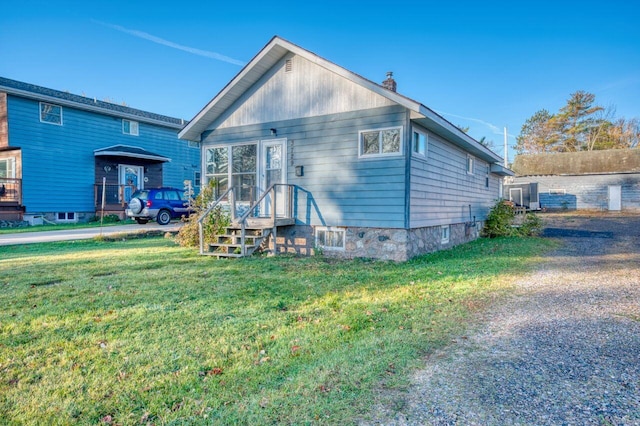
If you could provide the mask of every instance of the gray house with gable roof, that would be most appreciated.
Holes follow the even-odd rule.
[[[275,36],[180,132],[180,138],[201,142],[204,181],[215,180],[220,198],[231,194],[233,203],[245,202],[244,207],[235,214],[237,229],[231,229],[210,246],[211,252],[203,251],[220,257],[243,255],[247,232],[254,229],[258,236],[269,232],[268,248],[276,252],[310,253],[315,249],[338,256],[404,260],[420,254],[445,248],[476,238],[490,208],[499,197],[502,177],[513,173],[501,166],[501,158],[426,106],[397,92],[396,82],[390,73],[382,85],[374,83],[315,54]],[[262,217],[271,217],[260,231],[258,218]]]
[[[87,220],[95,215],[101,208],[104,177],[106,182],[105,189],[106,212],[122,215],[124,206],[135,189],[165,186],[183,187],[185,179],[198,185],[200,176],[200,151],[197,143],[177,139],[177,133],[186,124],[183,120],[0,77],[0,219],[11,220],[42,218],[57,222],[70,222]]]

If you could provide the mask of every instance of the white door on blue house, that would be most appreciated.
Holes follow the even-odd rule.
[[[621,209],[621,185],[609,185],[608,188],[608,210],[613,211],[620,211]]]
[[[123,191],[124,201],[127,202],[131,199],[131,196],[136,189],[143,189],[143,178],[144,168],[140,166],[125,165],[121,164],[119,166],[119,182],[123,187]]]
[[[262,141],[261,166],[261,190],[265,191],[273,184],[286,184],[286,139],[274,140]],[[283,186],[275,186],[275,196],[276,216],[284,216],[286,211],[286,204],[287,188]],[[265,197],[264,204],[262,210],[266,216],[270,216],[273,202],[271,193]]]

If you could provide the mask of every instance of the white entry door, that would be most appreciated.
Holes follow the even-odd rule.
[[[267,190],[272,184],[282,184],[286,183],[286,139],[280,139],[278,140],[262,141],[262,159],[261,164],[262,168],[261,175],[261,186],[263,190]],[[277,186],[275,196],[276,216],[284,216],[286,211],[286,199],[287,189],[283,186]],[[271,215],[273,201],[270,193],[265,198],[262,210],[265,216]]]
[[[131,199],[131,196],[136,189],[143,189],[143,176],[144,168],[141,166],[134,166],[119,164],[119,177],[120,185],[123,185],[124,191],[123,195],[124,197],[124,201],[127,202]]]
[[[621,211],[621,185],[613,185],[608,187],[608,210],[613,211]]]

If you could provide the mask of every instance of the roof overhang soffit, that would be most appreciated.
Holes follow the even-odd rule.
[[[498,163],[503,161],[502,158],[484,146],[455,126],[428,108],[421,104],[418,110],[411,110],[411,120],[415,122],[480,159],[492,163]]]

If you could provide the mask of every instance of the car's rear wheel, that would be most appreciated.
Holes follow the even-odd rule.
[[[129,202],[129,208],[133,214],[138,214],[142,211],[143,207],[143,201],[138,198],[132,198]]]
[[[158,224],[162,225],[166,225],[170,223],[171,219],[171,213],[167,210],[161,210],[158,214],[157,216],[157,220]]]
[[[146,219],[140,218],[135,218],[135,219],[137,223],[142,225],[143,224],[149,223],[147,222],[150,220]]]

